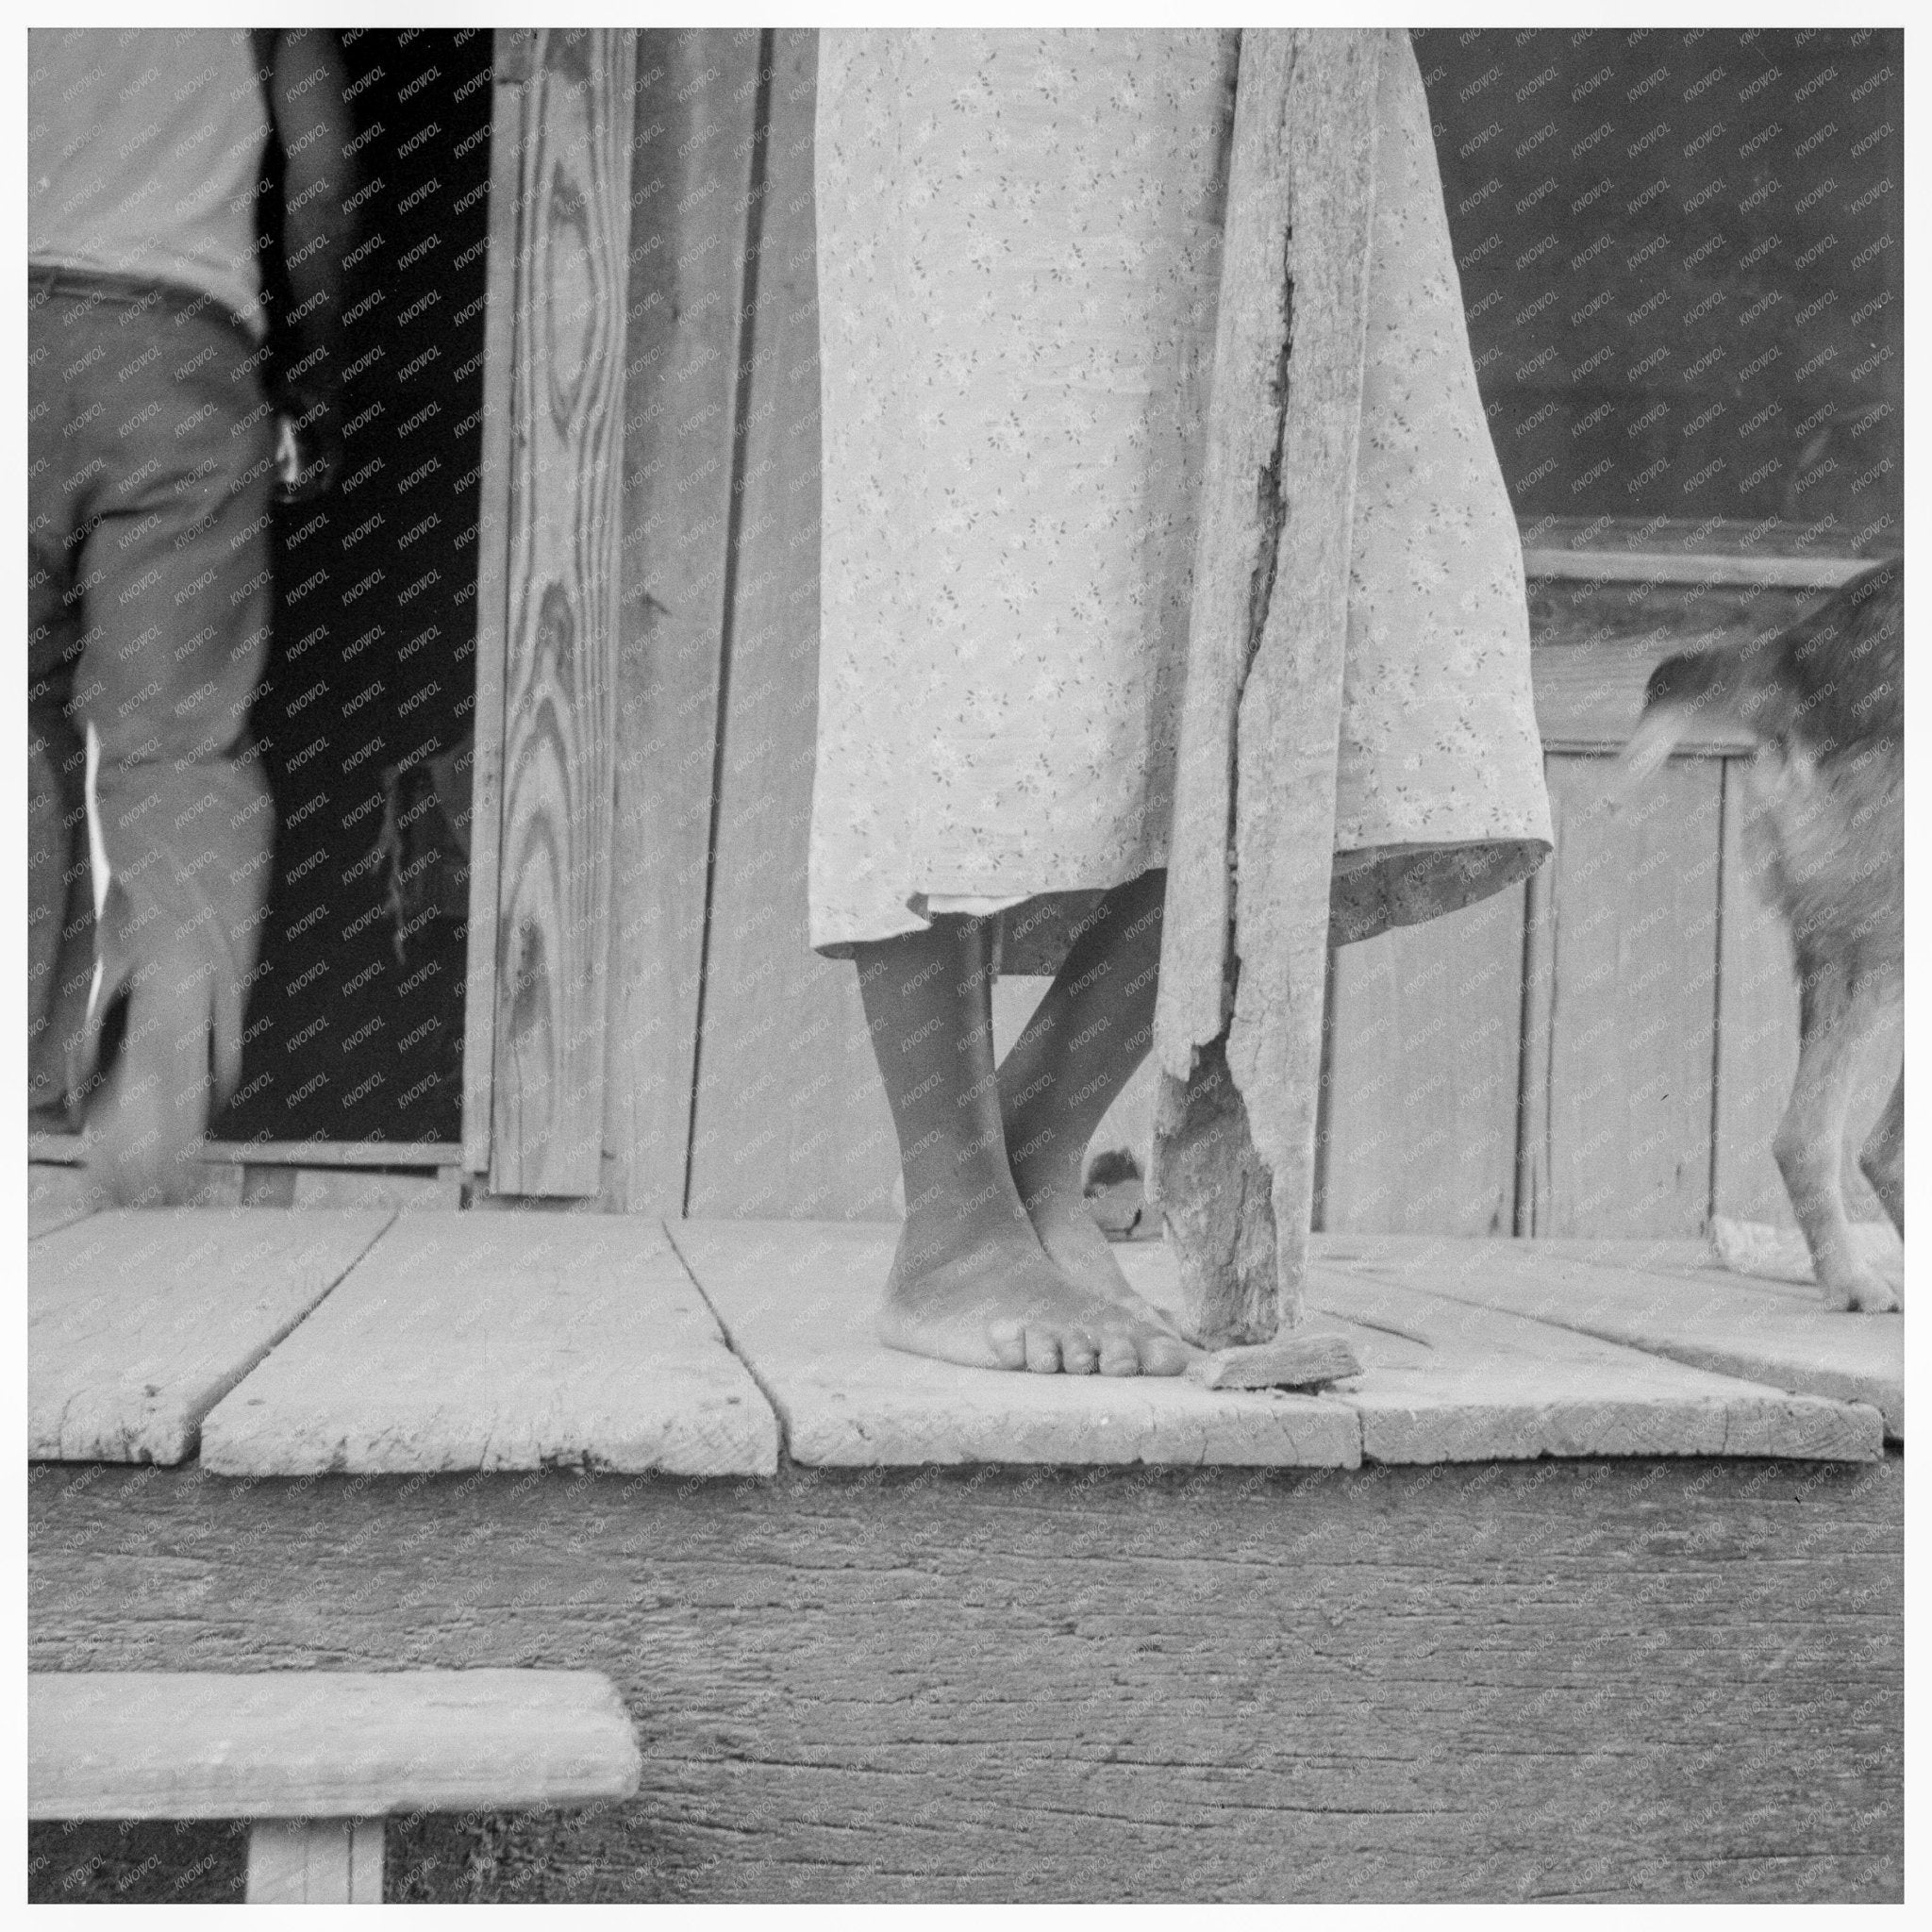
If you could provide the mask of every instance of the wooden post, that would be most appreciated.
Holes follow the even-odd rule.
[[[1155,1041],[1158,1074],[1154,1181],[1177,1254],[1190,1327],[1209,1347],[1263,1342],[1300,1322],[1311,1203],[1347,588],[1364,352],[1377,91],[1386,34],[1377,30],[1267,29],[1242,33],[1207,458],[1197,547]],[[1334,1338],[1305,1337],[1310,1378],[1341,1373]]]
[[[608,947],[612,838],[635,44],[631,30],[539,30],[530,45],[527,79],[522,83],[508,428],[492,442],[508,476],[491,1113],[491,1185],[495,1193],[593,1196],[602,1186]],[[491,825],[480,822],[475,843],[488,842]],[[499,242],[508,223],[491,221]]]

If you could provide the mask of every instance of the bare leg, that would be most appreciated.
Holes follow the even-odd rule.
[[[1047,1257],[1023,1206],[1008,1162],[991,1048],[991,970],[987,931],[980,922],[942,916],[927,931],[855,949],[866,1014],[900,1143],[908,1211],[876,1324],[879,1338],[891,1346],[969,1365],[1053,1373],[1178,1374],[1188,1357],[1183,1344],[1150,1319],[1071,1281]]]
[[[1795,1213],[1811,1252],[1815,1273],[1828,1307],[1876,1311],[1895,1310],[1900,1305],[1894,1290],[1856,1253],[1841,1192],[1842,1141],[1858,1052],[1885,1010],[1884,988],[1854,980],[1845,967],[1835,962],[1804,974],[1801,991],[1801,1042],[1799,1067],[1792,1093],[1773,1147]]]
[[[1902,1069],[1886,1108],[1868,1138],[1860,1157],[1860,1166],[1902,1239],[1904,1232],[1904,1073]]]
[[[1158,1321],[1158,1315],[1133,1291],[1084,1200],[1084,1155],[1099,1124],[1150,1048],[1158,979],[1166,872],[1153,871],[1108,893],[1071,951],[1044,998],[999,1068],[1001,1108],[1013,1176],[1044,1249],[1064,1273],[1082,1286]]]

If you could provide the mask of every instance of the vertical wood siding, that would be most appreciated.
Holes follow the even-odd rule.
[[[712,802],[742,360],[750,338],[746,281],[750,184],[759,101],[759,35],[755,31],[649,31],[639,35],[637,128],[631,173],[632,202],[619,655],[608,1084],[605,1121],[610,1206],[674,1217],[683,1213],[712,838]]]
[[[523,94],[519,246],[514,301],[499,891],[495,941],[491,1188],[499,1194],[594,1196],[602,1184],[607,993],[624,433],[625,282],[629,242],[634,36],[626,31],[539,32]]]
[[[579,234],[610,235],[609,180],[629,181],[628,347],[558,327],[575,304],[518,302],[516,326],[551,330],[545,354],[585,373],[552,423],[549,463],[519,445],[520,476],[568,475],[622,415],[625,506],[606,585],[619,585],[614,666],[568,655],[535,587],[536,506],[514,534],[503,935],[495,1022],[498,1165],[544,1186],[596,1187],[584,1121],[602,1120],[607,1207],[698,1215],[889,1218],[896,1155],[850,963],[819,959],[806,945],[806,868],[814,740],[818,636],[819,394],[812,175],[815,35],[790,30],[639,35],[636,148],[618,163],[606,128],[577,127],[581,188],[537,196],[544,158],[526,158],[525,192],[550,228],[525,244],[591,267]],[[1558,833],[1557,855],[1529,885],[1450,917],[1347,948],[1335,958],[1324,1058],[1319,1221],[1335,1230],[1682,1236],[1718,1212],[1790,1221],[1768,1148],[1795,1061],[1796,998],[1783,930],[1758,901],[1741,834],[1741,743],[1721,738],[1690,746],[1629,810],[1606,809],[1607,754],[1629,728],[1648,668],[1670,649],[1776,628],[1822,592],[1771,584],[1681,586],[1644,581],[1532,583],[1537,689]],[[568,1063],[567,988],[589,993],[597,869],[570,867],[599,824],[590,784],[599,717],[610,719],[616,800],[607,1092]],[[1851,1124],[1861,1136],[1888,1092],[1898,1058],[1876,1054]],[[608,509],[594,498],[543,515],[580,517],[588,569]],[[541,1000],[518,992],[534,962]]]
[[[786,29],[774,35],[769,126],[762,156],[763,190],[756,209],[757,304],[740,469],[741,512],[726,655],[727,685],[689,1198],[691,1214],[883,1218],[891,1214],[897,1151],[850,963],[819,958],[807,947],[807,856],[815,737],[819,618],[819,389],[815,228],[812,197],[816,34]]]

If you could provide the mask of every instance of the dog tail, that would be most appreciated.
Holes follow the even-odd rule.
[[[1626,800],[1659,769],[1686,736],[1700,724],[1716,719],[1739,723],[1742,692],[1739,663],[1733,650],[1721,648],[1675,655],[1658,663],[1650,675],[1639,724],[1616,762],[1612,791],[1619,804]]]

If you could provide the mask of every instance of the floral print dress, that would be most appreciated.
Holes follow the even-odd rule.
[[[1165,863],[1208,394],[1239,35],[1220,30],[866,31],[821,35],[816,164],[823,413],[822,641],[809,882],[810,943],[826,953],[919,929],[937,912],[1008,910],[1005,971],[1052,971],[1077,913],[1101,891]],[[1532,699],[1520,541],[1474,380],[1423,85],[1405,36],[1393,35],[1384,57],[1338,796],[1335,937],[1356,938],[1468,902],[1528,874],[1549,851],[1550,824]]]

